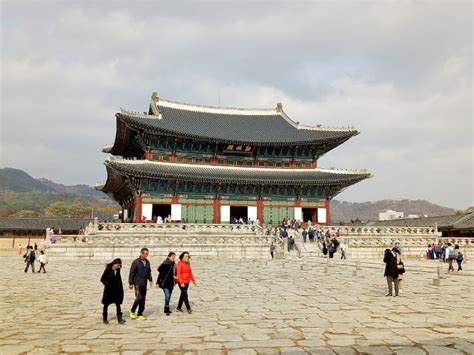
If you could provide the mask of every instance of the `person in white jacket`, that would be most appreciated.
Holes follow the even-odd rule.
[[[46,263],[47,265],[47,258],[43,251],[41,251],[38,260],[40,263],[40,267],[38,271],[39,274],[43,269],[43,273],[46,273],[45,266]]]
[[[455,253],[454,248],[451,243],[448,243],[448,246],[445,251],[446,254],[445,255],[446,260],[448,260],[448,272],[453,271],[454,271],[454,268],[453,263],[455,259]]]

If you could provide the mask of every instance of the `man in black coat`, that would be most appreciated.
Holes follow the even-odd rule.
[[[117,258],[107,265],[100,280],[103,283],[104,287],[102,302],[104,306],[103,309],[103,323],[108,325],[108,317],[107,312],[109,304],[116,304],[117,318],[119,324],[124,324],[125,322],[122,317],[121,306],[124,298],[124,294],[123,285],[120,272],[122,265],[121,259]]]
[[[135,290],[135,296],[136,298],[133,304],[131,309],[130,318],[133,319],[137,318],[140,320],[144,320],[146,319],[143,314],[145,308],[145,304],[147,289],[147,282],[148,280],[153,288],[150,262],[147,259],[150,251],[146,248],[142,248],[140,252],[140,256],[132,263],[129,274],[129,288]],[[138,314],[135,313],[138,306]]]
[[[395,296],[399,296],[398,277],[398,270],[396,254],[395,250],[386,249],[383,260],[386,265],[384,275],[386,277],[388,286],[388,292],[385,296],[393,296],[392,286],[393,282],[395,286]]]
[[[172,313],[170,310],[170,300],[171,296],[175,283],[175,259],[176,255],[174,252],[170,252],[167,257],[163,262],[158,269],[159,275],[158,274],[157,285],[164,291],[165,297],[165,302],[164,313],[168,316]]]

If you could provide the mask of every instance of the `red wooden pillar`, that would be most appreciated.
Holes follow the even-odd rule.
[[[326,224],[329,225],[330,225],[330,200],[328,199],[327,198],[325,203],[326,211]]]
[[[213,203],[213,223],[216,224],[220,224],[221,222],[221,206],[220,199],[218,198],[214,198]]]
[[[177,158],[175,154],[171,154],[170,157],[170,161],[171,163],[175,163],[177,162]]]
[[[151,150],[147,150],[145,153],[145,159],[148,160],[152,160],[152,154]]]
[[[260,223],[262,224],[264,221],[264,213],[263,209],[264,209],[263,205],[263,201],[261,197],[259,197],[257,201],[257,217]]]
[[[294,161],[291,161],[290,166],[292,169],[296,168],[296,161],[292,160]]]
[[[140,223],[142,219],[142,195],[140,192],[135,201],[136,207],[135,212],[136,210],[136,216],[134,216],[134,219],[136,223]]]
[[[317,168],[317,160],[315,159],[313,159],[311,165],[312,168]]]

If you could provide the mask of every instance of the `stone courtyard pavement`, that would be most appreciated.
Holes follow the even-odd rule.
[[[0,253],[0,354],[26,353],[31,354],[74,353],[133,354],[291,354],[310,353],[321,354],[384,353],[409,354],[468,354],[474,352],[473,266],[467,263],[464,275],[449,275],[445,286],[437,287],[431,284],[439,262],[405,260],[407,271],[402,297],[385,297],[386,285],[383,275],[383,265],[378,259],[365,263],[360,276],[353,277],[354,262],[333,260],[328,273],[323,272],[327,262],[323,259],[257,261],[192,260],[199,287],[190,287],[190,297],[194,310],[193,314],[173,314],[168,318],[162,313],[163,295],[161,289],[149,289],[145,314],[149,318],[144,321],[126,319],[126,325],[118,325],[115,320],[114,307],[110,306],[110,325],[101,324],[101,300],[102,288],[99,280],[105,263],[94,261],[51,261],[47,266],[47,274],[23,274],[23,259],[14,253]],[[128,315],[133,296],[132,291],[126,289],[123,314]],[[151,257],[154,277],[162,257]],[[126,284],[130,261],[126,261],[122,273],[122,278]],[[176,305],[179,289],[172,296],[173,311]]]

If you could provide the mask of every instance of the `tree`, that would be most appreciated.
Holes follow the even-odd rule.
[[[41,215],[41,213],[37,211],[29,210],[21,210],[11,215],[10,217],[40,217]]]
[[[83,218],[90,217],[91,213],[91,208],[87,206],[84,206],[79,204],[76,204],[69,206],[69,215],[70,217],[79,218]]]
[[[69,207],[65,203],[61,201],[58,201],[53,203],[48,206],[45,212],[46,216],[63,217],[64,217],[68,216],[69,212]]]

